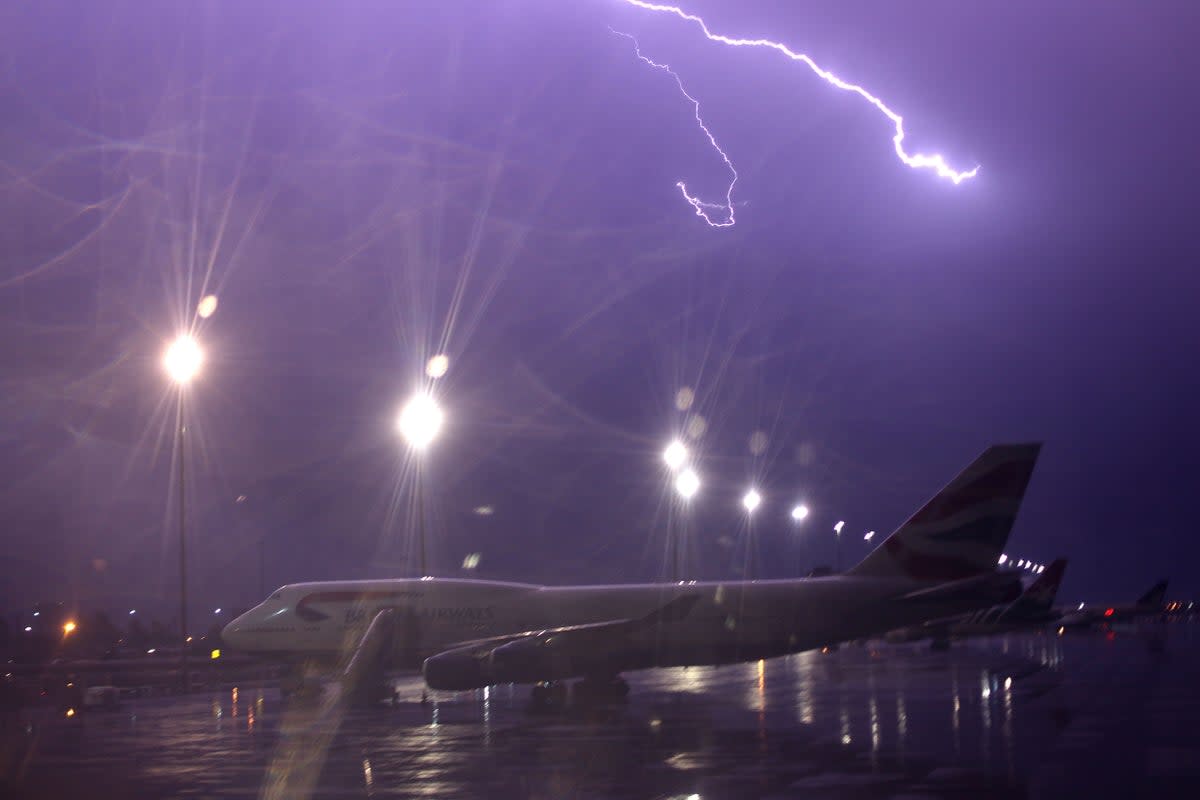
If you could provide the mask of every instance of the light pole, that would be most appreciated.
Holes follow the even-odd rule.
[[[845,523],[840,520],[834,525],[835,539],[835,572],[840,574],[841,570],[840,565],[840,535]]]
[[[444,421],[444,413],[432,396],[426,393],[417,393],[404,405],[397,419],[397,428],[412,450],[419,455],[427,449],[439,433]],[[416,468],[416,482],[419,548],[419,577],[427,577],[426,538],[426,526],[423,493],[423,479],[424,463],[419,459]]]
[[[793,507],[790,513],[792,521],[797,530],[796,538],[799,543],[798,527],[806,519],[809,514],[809,509],[805,504],[801,503]],[[797,543],[797,572],[802,574],[802,568],[799,545]]]
[[[742,504],[747,514],[747,551],[746,564],[750,574],[748,577],[753,578],[756,573],[756,549],[754,541],[753,517],[754,513],[761,504],[763,496],[752,486],[742,498]]]
[[[697,473],[690,467],[681,472],[675,479],[675,488],[683,503],[686,512],[691,500],[696,494],[700,487],[700,479]],[[671,540],[673,547],[673,556],[671,560],[672,570],[672,581],[679,581],[680,569],[680,561],[682,560],[679,531]]]
[[[675,488],[685,503],[699,489],[699,478],[690,467],[683,471],[690,455],[685,445],[678,439],[673,439],[663,450],[662,459],[669,472],[676,476]],[[681,533],[672,519],[667,532],[668,553],[667,557],[670,581],[678,580],[681,543],[679,541]]]
[[[204,353],[192,336],[185,334],[175,339],[167,348],[163,357],[163,366],[168,376],[175,384],[178,390],[175,432],[178,480],[180,604],[180,664],[184,692],[190,691],[190,677],[188,671],[187,644],[186,517],[184,438],[186,421],[185,414],[185,399],[187,387],[199,372],[204,360]]]

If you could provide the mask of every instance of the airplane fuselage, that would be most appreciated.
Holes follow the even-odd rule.
[[[627,642],[635,662],[649,666],[720,664],[795,652],[871,635],[928,618],[933,612],[925,602],[886,602],[915,589],[909,580],[833,576],[807,579],[555,587],[515,583],[452,579],[409,579],[312,583],[288,585],[230,624],[222,635],[232,648],[286,658],[313,657],[333,660],[354,648],[376,612],[394,608],[397,632],[388,662],[395,668],[417,668],[425,658],[466,642],[524,632],[627,620],[633,623],[684,599],[687,612],[651,625],[631,625]],[[939,600],[938,613],[964,610]]]

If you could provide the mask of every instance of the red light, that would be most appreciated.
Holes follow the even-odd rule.
[[[1104,615],[1106,617],[1112,617],[1114,613],[1114,609],[1110,607],[1105,610]]]

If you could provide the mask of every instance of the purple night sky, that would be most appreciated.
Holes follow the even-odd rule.
[[[1173,598],[1196,594],[1197,348],[1199,333],[1195,186],[1200,175],[1200,22],[1189,0],[1143,4],[1076,0],[684,3],[722,34],[773,37],[878,95],[905,117],[909,145],[980,173],[960,186],[899,163],[886,117],[777,53],[711,44],[693,24],[611,0],[392,3],[21,3],[0,14],[0,610],[49,599],[174,614],[177,568],[172,437],[175,396],[160,366],[162,350],[209,292],[220,306],[196,328],[208,361],[189,394],[189,565],[193,616],[257,601],[260,541],[269,588],[292,581],[412,574],[415,472],[393,422],[432,354],[447,353],[450,371],[433,386],[447,413],[446,429],[425,457],[432,562],[438,575],[461,575],[464,555],[482,554],[475,576],[561,584],[663,578],[668,530],[686,533],[690,577],[738,577],[747,529],[737,499],[753,481],[766,497],[753,528],[765,577],[833,561],[833,522],[846,520],[845,560],[861,558],[865,530],[889,531],[990,442],[1044,440],[1045,448],[1008,552],[1043,562],[1071,556],[1062,599],[1131,600],[1158,577],[1171,577]],[[675,186],[719,200],[730,176],[671,77],[637,60],[632,43],[609,28],[636,36],[645,55],[674,68],[737,169],[736,227],[709,229]],[[704,485],[682,523],[659,452],[699,414],[707,428],[693,446]],[[796,534],[787,513],[802,498],[814,512]],[[690,410],[675,407],[681,387],[695,389]],[[765,452],[750,452],[754,432],[766,433]]]

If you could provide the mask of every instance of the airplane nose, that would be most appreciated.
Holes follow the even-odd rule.
[[[232,649],[247,649],[246,646],[247,635],[245,629],[244,619],[245,615],[242,615],[226,625],[221,632],[221,639],[224,645]]]

